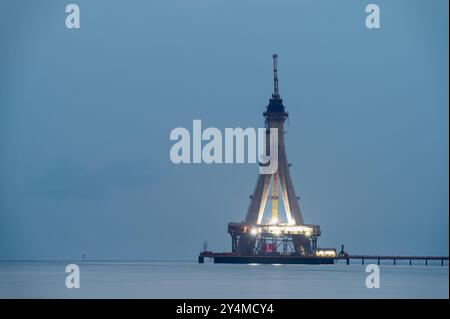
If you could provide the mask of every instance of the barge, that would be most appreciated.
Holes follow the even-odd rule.
[[[307,256],[291,255],[241,255],[230,253],[219,253],[201,252],[198,258],[198,263],[204,263],[205,261],[220,264],[220,263],[235,264],[317,264],[334,264],[334,257]]]

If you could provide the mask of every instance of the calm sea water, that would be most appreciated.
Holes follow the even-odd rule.
[[[365,283],[366,276],[365,265],[252,265],[200,264],[192,262],[79,262],[80,272],[80,289],[68,289],[65,285],[66,274],[65,269],[67,262],[0,262],[0,298],[449,298],[449,266],[434,265],[430,267],[402,265],[380,265],[380,289],[367,289]]]

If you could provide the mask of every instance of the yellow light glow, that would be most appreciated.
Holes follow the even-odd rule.
[[[303,234],[307,236],[311,236],[315,233],[314,228],[313,228],[309,226],[299,225],[277,224],[266,224],[262,225],[258,225],[254,227],[256,228],[258,233],[270,233],[278,235],[285,234]]]
[[[252,235],[256,235],[258,232],[259,231],[255,228],[252,228],[250,232]]]
[[[336,257],[336,251],[332,249],[326,249],[328,250],[323,249],[319,249],[315,251],[316,256],[323,257]]]

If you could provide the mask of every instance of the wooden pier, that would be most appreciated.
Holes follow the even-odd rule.
[[[392,261],[392,265],[396,265],[398,260],[408,260],[411,267],[414,261],[420,261],[419,265],[423,265],[428,266],[428,261],[434,261],[439,260],[442,266],[444,266],[444,261],[447,261],[448,266],[449,256],[392,256],[370,255],[348,255],[346,256],[339,256],[335,257],[336,262],[340,260],[345,260],[347,265],[349,265],[351,260],[360,260],[363,266],[367,260],[371,261],[375,261],[379,266],[381,261],[386,260]]]

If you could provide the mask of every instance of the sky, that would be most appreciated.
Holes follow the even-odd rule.
[[[278,53],[280,93],[290,116],[286,129],[287,151],[294,183],[306,223],[320,224],[322,231],[318,246],[340,248],[341,243],[349,253],[413,255],[448,255],[449,229],[449,93],[448,0],[405,0],[373,2],[380,6],[381,29],[367,29],[365,25],[367,0],[338,1],[200,0],[73,0],[80,8],[80,29],[66,29],[64,0],[0,0],[0,260],[37,259],[79,259],[84,251],[91,260],[195,260],[205,239],[211,251],[231,251],[231,241],[227,232],[227,222],[243,220],[258,176],[258,164],[173,164],[170,159],[170,131],[178,126],[192,130],[192,121],[199,118],[205,128],[264,127],[264,111],[272,92],[272,53]]]

